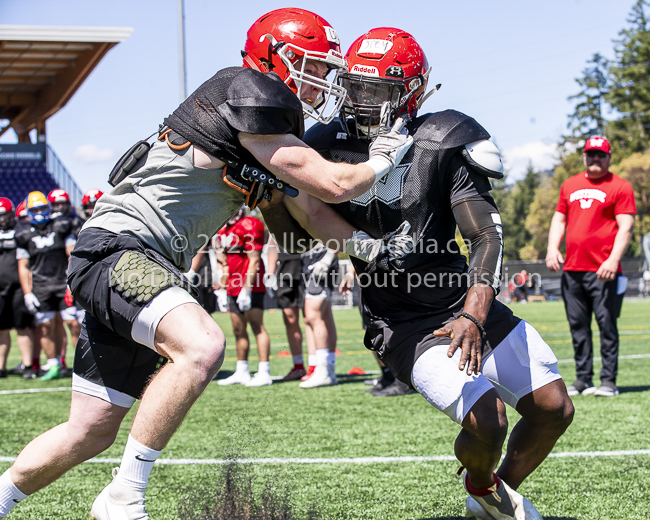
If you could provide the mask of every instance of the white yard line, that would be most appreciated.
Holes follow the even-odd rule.
[[[220,465],[235,462],[241,464],[371,464],[388,463],[456,461],[456,456],[442,455],[434,456],[376,457],[336,458],[276,458],[242,459],[158,459],[155,464],[164,465]],[[582,452],[569,452],[551,453],[548,458],[622,457],[640,455],[650,455],[650,448],[641,450],[594,451]],[[94,458],[87,461],[87,463],[114,464],[119,464],[122,459],[112,458]],[[0,457],[0,462],[13,462],[16,457]]]

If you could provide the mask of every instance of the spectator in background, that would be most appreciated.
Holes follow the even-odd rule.
[[[220,286],[226,286],[228,295],[231,320],[236,341],[237,355],[237,364],[235,372],[232,376],[218,381],[218,385],[242,384],[249,387],[267,386],[272,384],[269,361],[270,351],[270,340],[263,323],[264,298],[266,289],[263,283],[264,269],[261,254],[265,241],[264,224],[254,217],[245,216],[245,205],[239,211],[217,234],[220,245],[217,255],[221,264],[225,266]],[[250,343],[247,331],[249,323],[256,339],[259,358],[258,372],[251,379],[248,366]]]
[[[16,255],[16,243],[15,236],[17,223],[13,204],[8,198],[0,198],[0,378],[7,377],[7,358],[11,345],[10,329],[15,328],[17,332],[17,341],[22,359],[22,369],[23,377],[27,379],[37,377],[32,368],[33,342],[31,327],[34,318],[25,306],[23,293],[18,275],[18,265]]]
[[[271,235],[268,240],[266,285],[274,294],[278,306],[282,311],[290,351],[292,355],[293,365],[288,374],[283,378],[282,382],[296,381],[307,375],[304,364],[304,360],[302,347],[303,337],[300,325],[300,309],[303,305],[304,297],[304,286],[302,278],[301,255],[278,251],[278,246]]]
[[[304,311],[305,333],[309,354],[314,355],[315,368],[298,384],[302,388],[313,388],[338,384],[335,368],[336,364],[336,344],[337,338],[335,325],[331,307],[333,279],[338,271],[338,253],[323,247],[318,247],[301,254],[302,272],[305,283],[304,300]]]
[[[516,295],[519,303],[526,304],[528,296],[529,289],[531,284],[527,271],[525,269],[518,273],[515,278],[516,282],[515,296]]]
[[[590,394],[601,396],[617,396],[619,391],[616,385],[619,343],[617,326],[624,290],[620,260],[630,241],[636,210],[633,190],[631,184],[608,171],[611,158],[609,141],[602,137],[592,137],[585,143],[584,154],[585,171],[566,180],[561,187],[559,199],[549,232],[546,265],[552,271],[562,270],[562,294],[572,336],[576,365],[576,380],[568,388],[569,395]],[[591,327],[591,313],[595,315],[600,331],[602,366],[600,376],[601,386],[596,390],[593,384],[593,351]],[[566,231],[566,262],[558,249]]]
[[[86,219],[90,218],[93,213],[95,205],[98,200],[103,194],[102,190],[96,189],[91,189],[86,192],[82,198],[82,206],[84,215]]]

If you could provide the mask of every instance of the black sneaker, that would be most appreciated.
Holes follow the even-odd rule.
[[[1,371],[0,369],[0,378],[7,378],[7,371],[6,369],[2,369]]]
[[[372,392],[372,395],[377,397],[409,395],[417,392],[404,383],[396,379],[395,379],[392,384],[382,389]]]
[[[579,380],[574,381],[571,385],[567,387],[567,392],[569,396],[586,395],[593,394],[596,390],[596,389],[591,381],[587,382],[577,379]]]

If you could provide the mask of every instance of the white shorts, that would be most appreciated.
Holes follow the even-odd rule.
[[[307,291],[304,292],[304,299],[313,299],[331,301],[331,288],[328,287],[318,286],[322,291],[313,294]]]
[[[454,421],[461,424],[466,415],[481,396],[494,387],[503,401],[514,408],[523,396],[561,378],[557,368],[557,359],[552,350],[535,329],[523,319],[494,350],[485,358],[480,375],[467,375],[465,371],[458,370],[461,353],[459,348],[451,359],[447,357],[448,344],[429,349],[417,360],[412,371],[412,385],[433,406],[447,415]]]
[[[180,287],[172,287],[163,291],[153,298],[137,315],[133,323],[131,331],[132,339],[137,342],[148,347],[157,352],[154,344],[155,334],[158,324],[165,315],[178,306],[188,303],[200,304],[185,290]]]
[[[44,312],[39,311],[34,314],[36,324],[41,325],[50,321],[54,319],[56,312],[57,311],[42,311]]]

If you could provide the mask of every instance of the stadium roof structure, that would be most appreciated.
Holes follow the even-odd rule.
[[[0,130],[0,136],[10,128],[14,129],[20,142],[29,142],[29,132],[34,129],[44,136],[46,120],[66,105],[69,100],[109,50],[129,36],[134,29],[126,27],[65,27],[0,25],[0,119],[9,120],[9,124]]]

